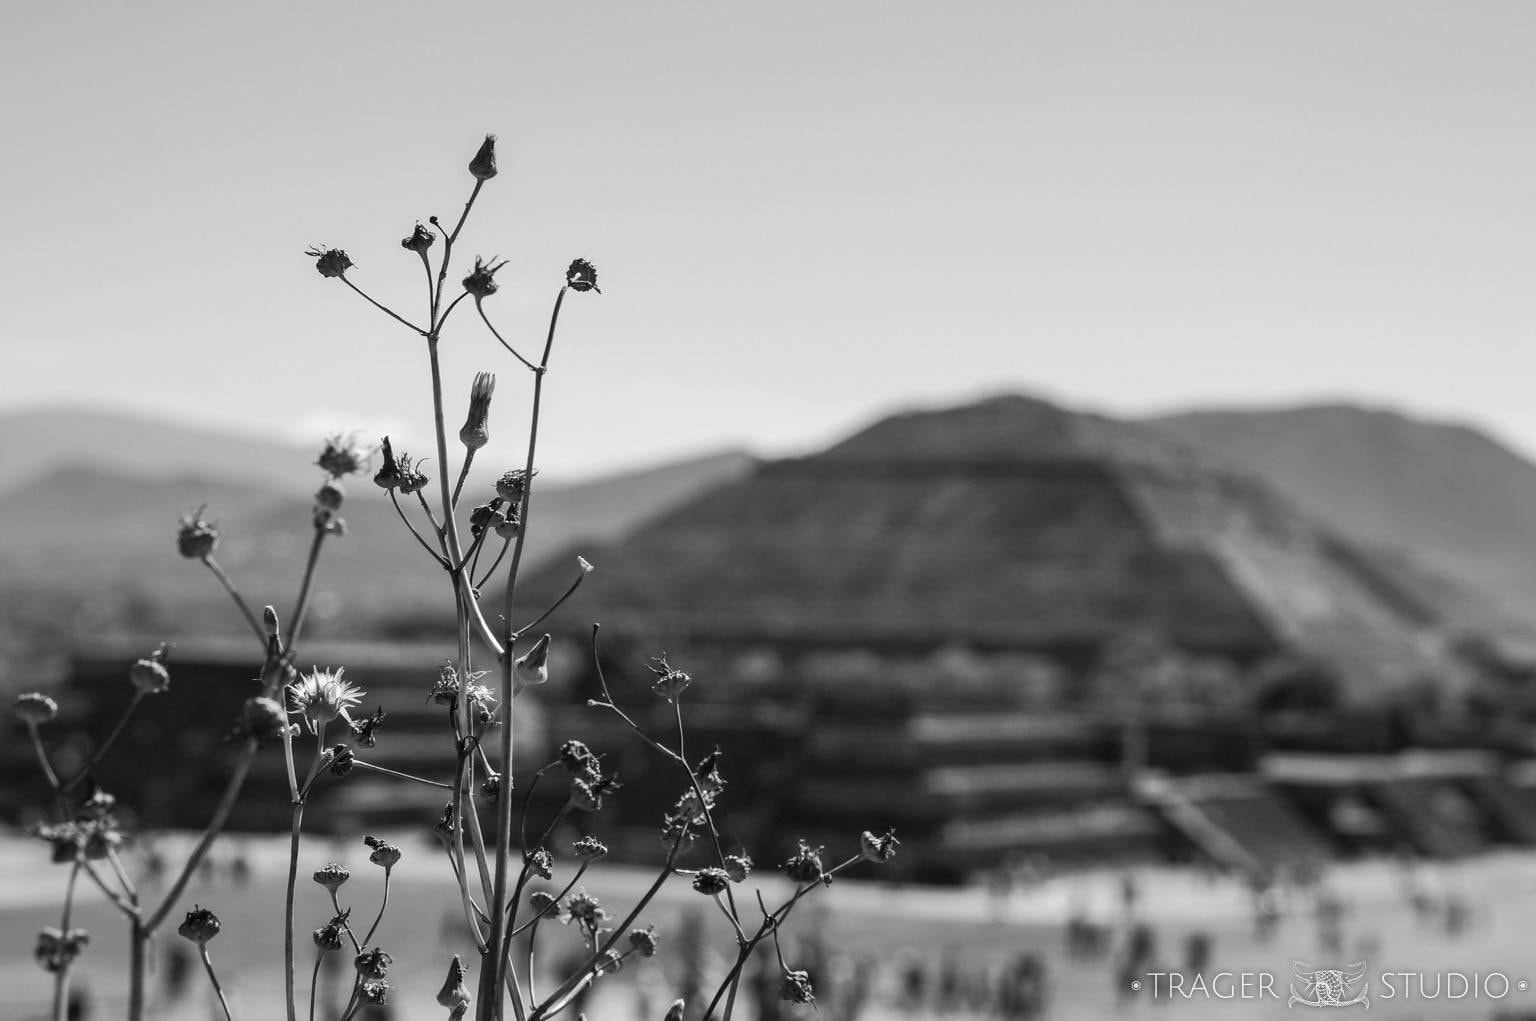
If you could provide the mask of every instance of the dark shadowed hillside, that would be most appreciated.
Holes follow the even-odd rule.
[[[1389,411],[1334,405],[1271,411],[1200,411],[1149,420],[1212,456],[1265,479],[1310,514],[1347,536],[1392,547],[1439,571],[1474,585],[1501,602],[1508,615],[1536,622],[1536,467],[1485,433],[1465,426],[1428,422]]]

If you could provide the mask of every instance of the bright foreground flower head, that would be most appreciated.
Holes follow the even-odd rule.
[[[339,717],[351,723],[350,711],[358,707],[363,695],[363,689],[343,679],[344,669],[322,670],[315,668],[287,687],[290,712],[301,715],[312,732]]]

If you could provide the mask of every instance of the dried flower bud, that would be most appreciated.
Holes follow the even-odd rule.
[[[572,290],[579,292],[594,291],[601,293],[596,283],[597,277],[595,266],[585,258],[577,258],[569,266],[566,274],[567,286]]]
[[[671,1005],[664,1016],[663,1021],[683,1021],[685,1006],[685,1000],[681,999],[677,999]]]
[[[318,884],[332,891],[337,890],[350,879],[350,870],[344,865],[333,862],[327,864],[313,873],[313,880]]]
[[[370,455],[368,451],[357,444],[356,434],[345,435],[337,434],[326,438],[324,446],[315,464],[320,467],[334,480],[364,471],[369,465]]]
[[[494,516],[492,522],[492,529],[498,537],[505,539],[515,539],[520,529],[520,521],[515,510],[510,510],[506,513],[499,513]]]
[[[39,931],[34,951],[34,955],[39,965],[51,973],[56,973],[75,960],[83,949],[89,942],[89,933],[83,929],[70,929],[66,932],[54,927],[46,927]]]
[[[325,925],[313,931],[312,936],[314,943],[322,953],[339,950],[342,946],[343,931],[350,913],[350,908],[335,917]]]
[[[399,488],[404,478],[400,464],[395,457],[389,436],[381,438],[381,448],[382,464],[379,470],[375,473],[373,481],[379,487],[387,491]]]
[[[795,854],[783,866],[784,873],[791,880],[799,884],[814,883],[825,879],[821,856],[822,847],[813,848],[801,839]]]
[[[164,662],[168,655],[170,645],[163,643],[149,657],[137,660],[130,668],[129,673],[130,684],[138,691],[147,694],[155,694],[163,692],[169,688],[170,677]]]
[[[870,831],[862,831],[860,839],[860,857],[867,861],[883,863],[888,862],[896,853],[896,849],[900,842],[894,837],[894,830],[888,828],[885,834],[877,837]]]
[[[572,780],[569,797],[572,807],[580,811],[595,812],[602,810],[603,796],[608,792],[619,789],[620,785],[616,776],[598,776],[576,777]]]
[[[613,949],[605,951],[597,967],[598,973],[616,974],[622,970],[624,958],[620,952]]]
[[[37,692],[29,692],[17,696],[14,705],[15,714],[26,723],[33,726],[53,720],[58,715],[58,705],[52,698]]]
[[[477,506],[470,513],[469,522],[472,535],[477,536],[487,528],[492,526],[503,502],[500,497],[494,497],[485,504]]]
[[[499,774],[492,773],[481,784],[481,792],[491,804],[495,804],[500,796],[502,784],[502,780]]]
[[[535,913],[541,915],[546,913],[557,905],[557,899],[547,892],[541,890],[532,892],[528,899],[529,905]]]
[[[513,505],[520,504],[530,478],[537,475],[536,469],[531,475],[526,469],[511,469],[505,473],[496,481],[495,486],[498,495]]]
[[[81,816],[86,819],[107,820],[116,806],[117,799],[107,791],[93,784],[92,794],[81,804]]]
[[[338,743],[329,748],[325,754],[324,765],[333,776],[343,777],[352,772],[355,764],[355,758],[352,748],[344,743]]]
[[[345,492],[338,482],[331,480],[326,480],[315,494],[316,506],[333,512],[339,510],[345,498]]]
[[[634,929],[628,935],[629,942],[633,950],[645,957],[654,957],[657,953],[659,938],[654,926],[653,924],[644,929]]]
[[[811,1004],[815,1002],[812,987],[808,973],[802,970],[787,971],[783,975],[779,992],[780,999],[797,1004]]]
[[[465,291],[478,300],[492,295],[499,290],[499,286],[493,275],[506,265],[506,261],[496,262],[495,256],[488,262],[477,255],[473,271],[461,281]]]
[[[481,372],[476,374],[472,384],[469,407],[465,423],[461,428],[459,436],[465,447],[470,450],[477,450],[489,443],[488,420],[489,410],[495,386],[495,375],[488,372]]]
[[[665,652],[661,656],[651,658],[647,667],[657,676],[652,685],[653,691],[667,702],[675,702],[681,694],[692,682],[690,675],[683,671],[672,668],[667,661]]]
[[[387,981],[380,979],[367,981],[362,984],[360,991],[360,998],[364,1004],[378,1006],[387,1006],[389,1002],[389,994],[391,987]]]
[[[549,677],[548,664],[548,656],[551,643],[551,636],[545,633],[528,652],[514,662],[514,676],[519,685],[534,685],[546,683]]]
[[[551,853],[546,848],[540,847],[528,851],[525,855],[525,862],[530,872],[542,879],[547,880],[552,879],[554,861]]]
[[[401,245],[404,249],[425,255],[435,241],[435,236],[418,221],[415,226],[411,235],[401,240]]]
[[[201,517],[207,506],[203,505],[180,519],[177,536],[177,547],[181,556],[191,559],[201,559],[210,556],[217,547],[219,540],[219,531],[216,524],[208,522]]]
[[[495,149],[496,136],[492,134],[487,134],[477,152],[468,165],[469,172],[479,181],[483,182],[496,176],[498,172]]]
[[[316,269],[323,277],[330,278],[342,277],[354,264],[344,250],[326,247],[322,245],[314,245],[307,248],[305,254],[316,259]]]
[[[452,839],[457,829],[457,821],[454,806],[451,802],[446,804],[438,821],[433,828],[433,834],[442,842],[446,844]]]
[[[413,464],[409,457],[402,453],[400,457],[402,477],[399,486],[400,492],[407,495],[414,494],[425,488],[430,483],[430,478],[421,468],[425,460]]]
[[[382,708],[376,708],[373,714],[350,721],[350,728],[356,740],[364,747],[371,748],[376,746],[376,732],[381,726],[386,716]]]
[[[253,739],[261,746],[265,746],[280,740],[288,727],[286,713],[277,702],[269,698],[258,697],[247,700],[242,707],[240,716],[230,736],[236,740]]]
[[[704,867],[694,877],[692,885],[694,890],[705,895],[713,896],[724,892],[729,887],[729,876],[723,869],[716,867]]]
[[[315,531],[338,536],[344,536],[347,530],[345,520],[334,511],[323,507],[318,506],[313,509],[312,522]]]
[[[263,622],[268,639],[274,639],[280,637],[280,622],[275,608],[271,605],[266,605],[263,610]]]
[[[753,861],[747,854],[739,854],[727,855],[724,860],[724,870],[732,882],[741,884],[750,874],[753,867]]]
[[[400,861],[402,853],[399,847],[382,839],[371,836],[364,836],[364,842],[371,850],[370,861],[388,870]]]
[[[221,922],[210,910],[195,905],[178,927],[178,935],[201,946],[205,945],[221,931]]]
[[[391,955],[377,948],[359,953],[355,959],[355,968],[365,981],[372,980],[377,981],[385,978],[393,960]]]
[[[464,982],[466,972],[459,956],[455,954],[450,963],[444,983],[435,999],[440,1006],[451,1009],[458,1009],[466,1006],[472,1001]]]

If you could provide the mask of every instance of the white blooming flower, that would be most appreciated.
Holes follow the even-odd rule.
[[[287,688],[290,712],[301,715],[311,732],[317,732],[319,728],[339,717],[351,723],[350,710],[359,707],[364,690],[343,679],[344,669],[326,670],[312,668],[311,672],[304,674]]]

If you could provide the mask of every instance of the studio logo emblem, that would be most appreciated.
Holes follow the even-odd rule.
[[[1299,1005],[1314,1007],[1345,1007],[1360,1005],[1368,1010],[1370,1006],[1369,981],[1365,978],[1367,963],[1358,962],[1342,968],[1314,969],[1305,963],[1293,960],[1291,964],[1292,975],[1291,994],[1287,1002],[1288,1007]]]

